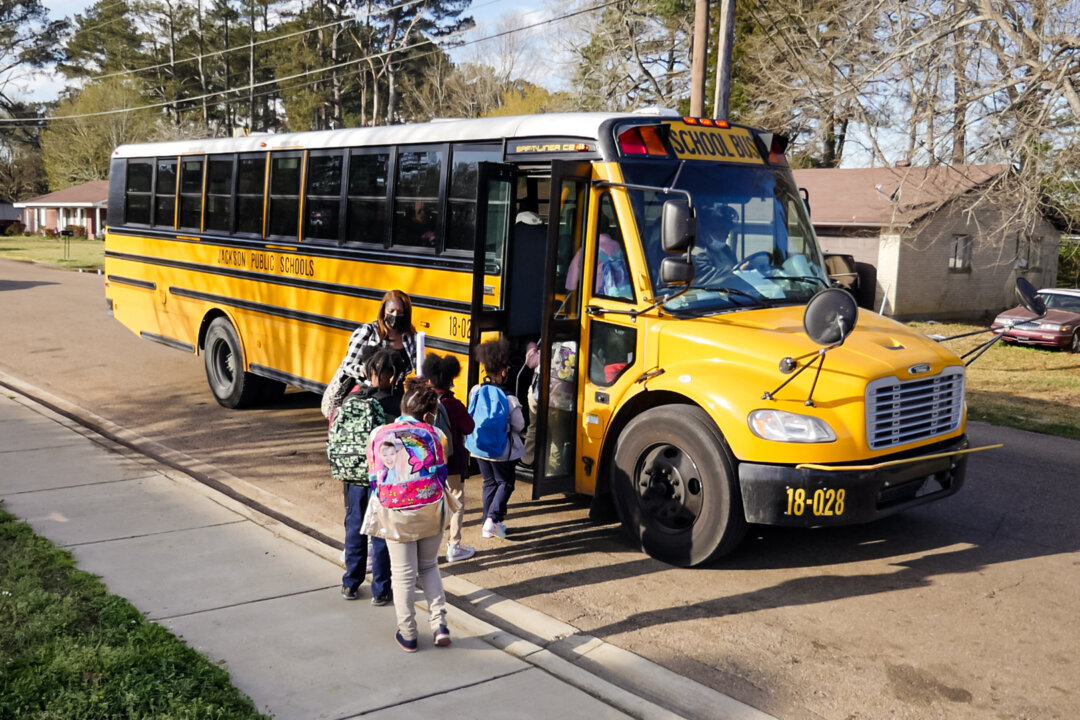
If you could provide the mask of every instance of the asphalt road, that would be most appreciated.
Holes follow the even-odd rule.
[[[966,486],[953,498],[868,526],[815,531],[754,527],[742,547],[712,567],[689,570],[669,567],[631,550],[614,526],[589,523],[586,502],[560,496],[531,503],[528,487],[519,487],[507,521],[511,533],[507,542],[479,539],[478,481],[470,481],[466,541],[480,549],[474,560],[444,568],[784,719],[1080,718],[1080,687],[1075,648],[1080,647],[1080,442],[976,424],[968,428],[974,445],[1004,442],[1006,448],[973,455]],[[34,385],[175,451],[245,494],[332,537],[341,539],[341,491],[328,476],[323,449],[325,427],[315,395],[292,390],[274,406],[246,411],[225,411],[211,398],[199,358],[141,340],[106,314],[102,278],[0,259],[0,372]]]

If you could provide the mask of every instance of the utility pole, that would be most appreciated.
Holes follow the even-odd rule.
[[[732,51],[734,40],[735,0],[721,0],[721,5],[717,60],[716,90],[714,105],[714,115],[717,119],[728,120],[730,99],[730,81],[732,61]]]
[[[706,80],[706,72],[708,32],[709,0],[695,0],[694,37],[692,51],[690,115],[694,117],[704,117],[704,103]]]

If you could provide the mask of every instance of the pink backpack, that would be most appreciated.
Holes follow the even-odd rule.
[[[368,448],[368,468],[372,486],[376,489],[380,503],[386,508],[401,509],[417,507],[437,502],[442,498],[447,473],[443,440],[432,426],[417,422],[405,422],[400,420],[374,429]]]

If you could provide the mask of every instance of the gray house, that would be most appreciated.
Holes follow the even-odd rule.
[[[1033,229],[1008,231],[1009,220],[1016,210],[1002,194],[995,202],[971,203],[975,192],[1009,172],[1006,165],[899,167],[860,169],[811,169],[794,171],[796,182],[808,192],[812,221],[824,251],[852,255],[859,265],[863,305],[898,319],[975,319],[1016,304],[1014,289],[1016,277],[1023,276],[1038,288],[1055,285],[1060,231],[1044,218],[1038,218]]]

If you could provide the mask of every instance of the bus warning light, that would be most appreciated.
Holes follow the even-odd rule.
[[[621,133],[618,137],[620,149],[624,155],[644,155],[665,157],[669,155],[667,148],[656,126],[641,126],[631,128]]]

